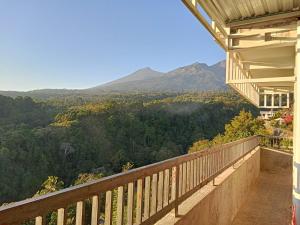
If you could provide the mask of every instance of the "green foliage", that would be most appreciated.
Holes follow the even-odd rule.
[[[47,180],[42,183],[41,189],[33,196],[39,196],[54,192],[63,189],[64,185],[64,182],[62,181],[57,177],[53,176],[49,176]]]
[[[266,130],[264,125],[264,121],[253,117],[251,113],[252,112],[247,112],[243,110],[242,110],[238,116],[234,117],[230,123],[226,125],[225,126],[225,132],[223,137],[225,142],[228,142],[244,138],[255,135],[261,135],[266,134]]]
[[[211,142],[209,140],[205,139],[206,140],[200,140],[193,143],[192,147],[189,148],[188,152],[191,153],[200,151],[211,146]]]
[[[80,99],[73,99],[72,103],[55,102],[38,103],[28,98],[19,98],[13,99],[0,96],[0,202],[9,202],[23,199],[32,196],[49,176],[59,177],[64,183],[66,187],[130,169],[134,166],[139,167],[186,153],[193,142],[206,139],[210,140],[220,133],[224,133],[224,125],[237,115],[241,109],[250,110],[254,113],[259,113],[255,108],[232,93],[212,93],[160,94],[124,96],[113,96],[100,101],[91,101]],[[50,184],[55,184],[53,179]]]
[[[219,134],[214,137],[212,141],[206,140],[200,140],[196,142],[194,142],[192,147],[189,149],[189,153],[200,151],[205,148],[220,144],[231,142],[237,140],[251,136],[256,135],[266,135],[267,131],[264,125],[264,121],[253,117],[252,113],[251,112],[247,112],[243,110],[238,114],[240,115],[235,116],[229,123],[225,125],[225,131],[223,135]]]

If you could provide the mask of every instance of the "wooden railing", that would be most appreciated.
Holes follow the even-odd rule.
[[[260,145],[263,147],[268,147],[274,149],[283,151],[292,153],[291,152],[293,151],[293,137],[289,137],[273,136],[260,136]]]
[[[23,224],[30,224],[41,225],[53,223],[59,225],[72,224],[81,225],[86,224],[94,225],[103,224],[108,225],[115,224],[119,225],[126,224],[130,225],[135,224],[153,224],[164,216],[174,208],[176,216],[178,212],[178,205],[203,186],[214,179],[216,176],[235,163],[259,145],[259,137],[255,136],[222,145],[215,146],[196,153],[184,155],[161,162],[100,179],[86,184],[74,186],[63,190],[38,197],[14,203],[0,208],[0,225]]]

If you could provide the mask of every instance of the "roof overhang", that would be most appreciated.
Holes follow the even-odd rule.
[[[293,92],[295,59],[295,47],[297,39],[297,22],[300,17],[300,0],[204,0],[182,0],[189,9],[211,34],[216,41],[227,53],[227,63],[226,80],[228,84],[253,103],[258,105],[260,93],[272,90],[282,90],[282,92]]]

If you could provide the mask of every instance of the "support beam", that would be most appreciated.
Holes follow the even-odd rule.
[[[297,37],[298,35],[297,42],[295,52],[296,52],[295,63],[295,77],[297,78],[295,83],[294,84],[294,111],[293,132],[293,154],[294,152],[293,161],[293,201],[296,218],[296,225],[300,225],[300,137],[300,100],[300,21],[298,21],[297,26]]]
[[[235,84],[250,83],[264,83],[281,82],[295,82],[295,78],[294,76],[292,77],[276,77],[264,78],[248,79],[241,79],[231,80],[227,82],[229,83]]]
[[[291,40],[285,41],[281,41],[276,40],[272,41],[267,41],[256,43],[250,43],[250,42],[247,44],[233,46],[229,49],[232,51],[240,51],[257,50],[255,49],[259,50],[266,49],[284,47],[295,46],[296,41]]]
[[[186,6],[194,15],[202,24],[215,39],[220,46],[225,50],[227,49],[227,47],[225,43],[220,39],[216,33],[212,28],[211,26],[207,21],[201,14],[197,8],[196,6],[197,2],[195,0],[194,3],[190,0],[182,0],[182,1]]]

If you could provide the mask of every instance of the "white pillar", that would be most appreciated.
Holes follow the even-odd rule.
[[[268,95],[264,94],[264,107],[268,106],[267,105],[267,96]]]
[[[295,69],[295,73],[296,81],[294,85],[294,105],[293,138],[293,152],[294,154],[293,159],[293,200],[294,208],[296,216],[296,221],[297,225],[300,225],[300,123],[299,125],[300,119],[300,21],[298,21],[297,24],[297,42],[296,46]]]
[[[279,108],[283,107],[282,106],[282,94],[280,92],[279,97]]]

